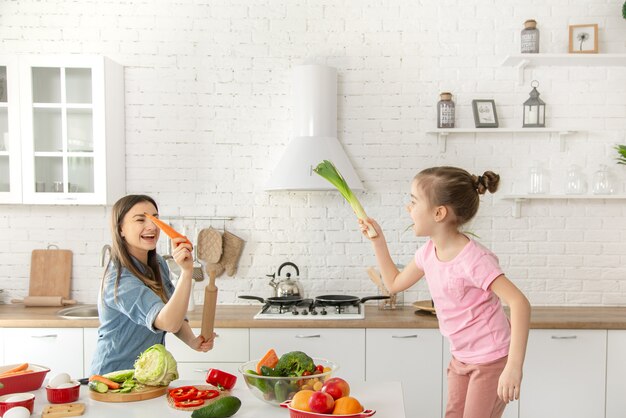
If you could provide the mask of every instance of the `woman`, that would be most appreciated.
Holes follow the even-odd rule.
[[[165,332],[172,332],[194,350],[206,352],[212,349],[215,335],[206,341],[202,336],[195,336],[185,317],[192,287],[193,262],[190,244],[180,237],[172,240],[172,256],[181,269],[181,274],[175,288],[171,282],[166,262],[155,250],[161,230],[143,214],[159,215],[156,203],[151,197],[143,195],[128,195],[117,201],[113,207],[111,218],[112,244],[111,259],[106,267],[101,287],[98,305],[100,324],[96,352],[91,365],[91,374],[102,374],[118,370],[131,369],[138,355],[152,345],[159,343],[164,344]]]

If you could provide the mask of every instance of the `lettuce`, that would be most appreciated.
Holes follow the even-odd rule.
[[[144,351],[137,359],[134,364],[134,376],[137,381],[146,385],[155,386],[167,386],[172,381],[178,379],[177,364],[173,357],[162,344],[155,344]]]

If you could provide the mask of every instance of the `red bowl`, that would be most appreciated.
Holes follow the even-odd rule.
[[[371,417],[377,412],[374,410],[367,409],[359,413],[353,414],[338,415],[328,414],[323,414],[311,412],[302,411],[297,409],[292,408],[290,404],[292,400],[287,400],[279,405],[284,408],[288,408],[290,412],[290,418],[312,418],[327,417],[360,418]]]
[[[21,406],[27,408],[32,415],[35,399],[35,395],[31,393],[19,393],[17,394],[13,393],[1,396],[0,397],[0,418],[10,409],[14,407]],[[6,402],[6,400],[15,396],[22,396],[27,399],[11,402]]]
[[[41,387],[46,375],[50,370],[49,368],[33,364],[29,364],[29,369],[33,370],[33,372],[9,377],[0,378],[0,382],[5,386],[0,389],[0,395],[25,392],[36,390]],[[15,367],[20,364],[14,364],[0,367],[0,373]]]
[[[80,383],[73,380],[74,386],[66,388],[53,388],[46,386],[47,399],[50,403],[54,403],[56,404],[73,402],[78,400],[80,392]]]

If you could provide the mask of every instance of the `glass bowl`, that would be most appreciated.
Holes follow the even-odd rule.
[[[259,360],[255,360],[244,363],[239,367],[239,371],[242,375],[247,386],[250,390],[258,399],[275,406],[280,407],[281,403],[292,398],[296,392],[304,389],[317,390],[316,386],[320,387],[323,382],[330,378],[332,374],[338,370],[339,366],[334,362],[324,359],[313,357],[315,365],[322,365],[326,371],[322,373],[296,377],[278,377],[260,376],[249,372],[256,370],[256,366]]]

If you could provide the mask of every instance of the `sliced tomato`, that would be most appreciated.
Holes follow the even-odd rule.
[[[169,391],[170,396],[175,402],[179,402],[187,400],[195,399],[198,392],[197,388],[193,386],[184,386],[177,388],[173,389]]]
[[[201,406],[205,403],[203,399],[189,399],[178,402],[173,403],[176,407],[185,408],[192,407]]]

